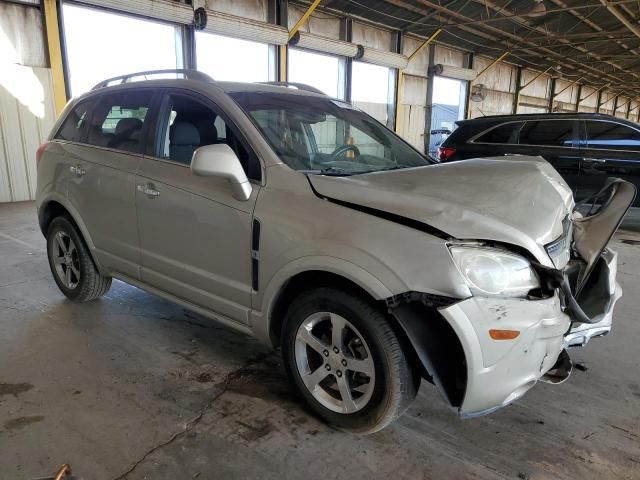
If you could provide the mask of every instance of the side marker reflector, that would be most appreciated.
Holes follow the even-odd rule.
[[[510,340],[514,339],[518,337],[521,331],[513,330],[491,329],[490,328],[489,333],[490,337],[495,340]]]

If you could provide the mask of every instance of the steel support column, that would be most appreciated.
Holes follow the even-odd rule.
[[[46,36],[50,68],[51,68],[52,82],[55,109],[57,116],[61,113],[68,99],[68,89],[65,79],[63,53],[61,42],[58,13],[58,2],[55,0],[43,0],[42,5],[44,15]]]

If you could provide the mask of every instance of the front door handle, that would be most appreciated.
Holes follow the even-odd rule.
[[[152,184],[141,184],[137,186],[138,191],[144,194],[151,199],[156,198],[161,194],[158,190],[155,190],[155,186]]]
[[[586,162],[601,163],[606,163],[606,159],[598,158],[583,158],[582,160]]]
[[[70,166],[69,171],[78,177],[82,177],[86,174],[86,170],[82,168],[82,167],[79,163],[78,165]]]

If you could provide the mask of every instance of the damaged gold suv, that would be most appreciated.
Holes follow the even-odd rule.
[[[636,194],[633,184],[612,179],[594,211],[580,216],[565,180],[542,158],[519,156],[467,160],[449,164],[433,164],[383,125],[351,105],[301,85],[219,83],[196,71],[136,73],[106,81],[68,104],[47,141],[38,151],[38,215],[55,281],[66,296],[78,302],[93,300],[108,291],[112,277],[142,288],[282,349],[289,376],[313,410],[336,428],[358,432],[378,431],[399,416],[414,398],[422,378],[436,385],[450,406],[465,417],[484,414],[515,401],[539,380],[558,382],[569,376],[571,365],[566,350],[610,331],[613,306],[622,293],[616,281],[616,254],[606,246]]]

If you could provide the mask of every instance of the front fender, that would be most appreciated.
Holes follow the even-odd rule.
[[[311,271],[321,271],[341,276],[359,286],[375,299],[380,300],[388,298],[393,295],[392,291],[374,275],[355,264],[343,259],[324,255],[312,255],[298,258],[282,266],[270,279],[262,291],[261,300],[254,294],[254,308],[251,323],[256,336],[265,343],[270,344],[271,316],[279,293],[289,280],[299,274]]]

